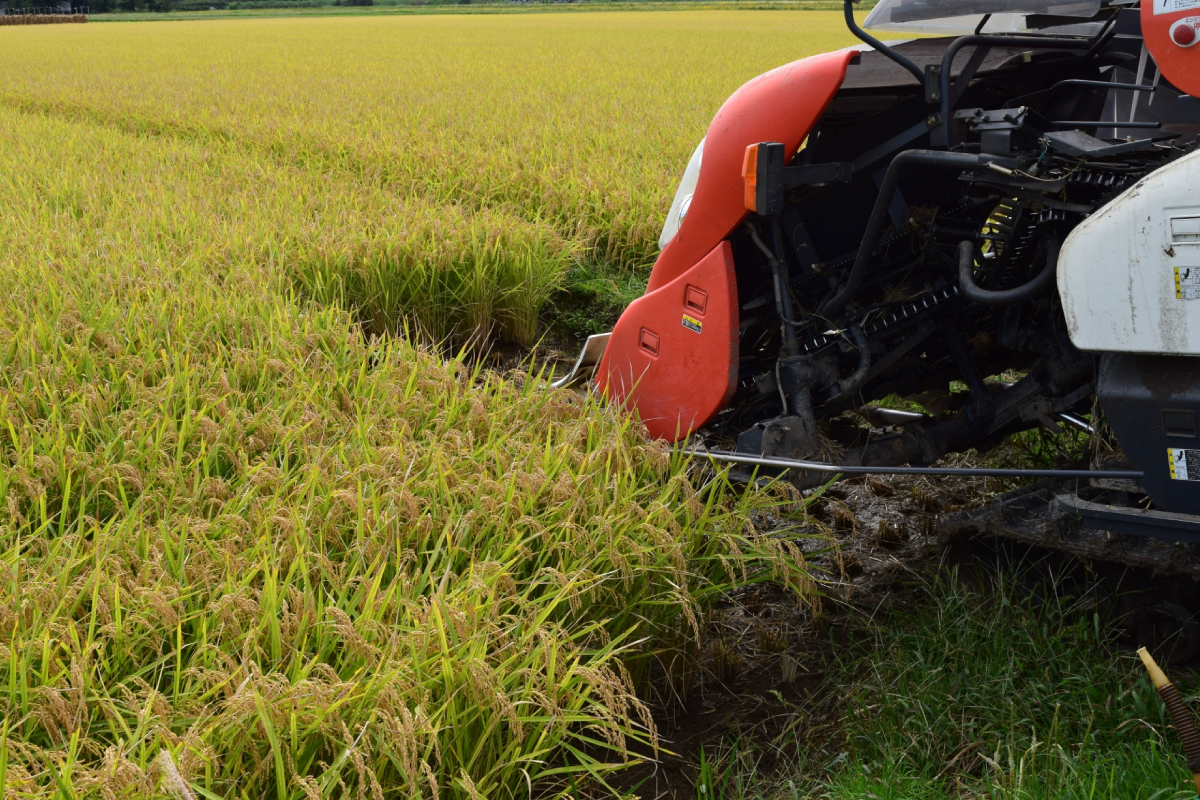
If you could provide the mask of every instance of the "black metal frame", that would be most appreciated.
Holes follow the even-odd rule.
[[[781,142],[757,143],[755,212],[731,238],[743,305],[739,388],[712,430],[738,434],[737,450],[727,460],[813,474],[847,473],[1093,477],[1093,471],[989,471],[895,466],[931,463],[950,451],[988,447],[1019,430],[1066,421],[1077,427],[1094,392],[1092,359],[1070,346],[1052,286],[1054,254],[1037,243],[1062,240],[1071,227],[1138,171],[1166,156],[1145,142],[1096,145],[1080,132],[1076,142],[1055,140],[1056,127],[1105,127],[1107,122],[1055,123],[1048,117],[1098,114],[1099,89],[1151,89],[1098,80],[1101,65],[1116,58],[1106,45],[1115,33],[1115,15],[1092,37],[969,35],[956,38],[923,71],[913,60],[860,30],[846,1],[846,24],[855,35],[917,79],[924,95],[879,87],[880,105],[869,105],[877,84],[845,89],[834,99],[868,100],[861,113],[827,111],[799,156],[789,164]],[[848,443],[840,466],[804,460],[816,453],[815,408],[827,419],[862,402],[899,390],[909,394],[921,389],[895,385],[897,374],[914,374],[922,386],[962,379],[970,391],[954,398],[953,415],[900,422],[898,431],[860,445]],[[1066,51],[1066,57],[993,69],[975,80],[990,51],[1012,47]],[[955,116],[958,105],[1007,108],[1014,100],[1040,96],[1029,108]],[[960,243],[980,254],[978,274],[962,281]],[[1013,367],[1029,374],[1015,384],[999,387],[983,378]],[[1000,356],[981,355],[973,343],[979,333],[990,331]],[[914,205],[936,208],[932,222],[897,216],[896,203],[906,216]],[[1050,178],[1040,176],[1032,152],[1060,165]],[[975,48],[955,80],[950,69],[965,47]],[[1001,262],[990,242],[1000,242],[1017,254]],[[1033,242],[1021,257],[1017,232],[1028,229]],[[1104,473],[1105,478],[1140,476],[1140,472]],[[1116,172],[1089,164],[1110,159]],[[915,296],[904,284],[915,269]],[[889,299],[890,286],[901,287],[900,300]],[[1029,207],[1036,220],[1017,219]],[[1068,189],[1069,182],[1099,189]]]

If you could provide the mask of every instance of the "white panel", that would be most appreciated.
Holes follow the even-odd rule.
[[[1152,173],[1078,226],[1067,238],[1061,250],[1057,279],[1072,343],[1084,351],[1098,351],[1200,355],[1200,150]]]
[[[1153,9],[1153,14],[1158,15],[1178,12],[1200,7],[1200,0],[1154,0]]]

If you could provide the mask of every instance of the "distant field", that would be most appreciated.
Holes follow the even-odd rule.
[[[512,797],[564,795],[632,758],[629,747],[655,738],[633,689],[649,680],[658,653],[666,680],[684,675],[697,614],[734,580],[773,576],[807,591],[800,556],[754,529],[750,513],[771,499],[690,484],[682,467],[615,414],[544,389],[529,376],[488,377],[387,335],[403,329],[458,343],[484,335],[528,344],[571,269],[613,280],[644,271],[679,172],[721,100],[747,78],[779,63],[846,43],[834,13],[712,12],[367,17],[28,27],[0,29],[0,515],[0,783],[6,796],[150,796],[161,783],[163,749],[202,797]]]
[[[175,21],[191,19],[241,19],[256,17],[330,16],[456,14],[592,13],[622,11],[729,10],[809,10],[840,11],[843,4],[837,0],[569,0],[472,0],[469,4],[456,0],[377,0],[370,6],[351,5],[335,0],[166,0],[137,0],[135,6],[143,9],[156,1],[160,10],[112,11],[102,14],[98,4],[91,6],[93,22],[160,21]],[[861,0],[858,9],[865,14],[874,6],[876,0]],[[112,7],[130,5],[128,0],[122,3],[108,3]]]
[[[130,262],[153,255],[165,236],[174,251],[215,268],[241,267],[290,282],[308,296],[356,307],[375,332],[414,323],[435,339],[482,330],[526,344],[534,340],[538,314],[576,259],[614,273],[646,267],[655,257],[657,235],[683,165],[722,100],[741,83],[769,67],[850,42],[835,12],[696,12],[250,20],[4,32],[0,105],[18,115],[5,127],[19,129],[41,117],[39,133],[5,139],[50,170],[64,160],[74,166],[49,189],[78,199],[66,236],[38,224],[55,241],[106,233],[137,242],[123,250]],[[124,179],[101,192],[94,183],[116,168]],[[112,217],[103,204],[119,204],[133,213]]]

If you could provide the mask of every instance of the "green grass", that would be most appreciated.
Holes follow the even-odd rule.
[[[1066,594],[1063,583],[1036,580],[1033,573],[1000,573],[998,583],[984,592],[965,589],[953,573],[941,575],[921,590],[922,598],[873,610],[869,623],[852,623],[850,640],[836,642],[825,685],[813,699],[834,698],[841,727],[835,737],[793,750],[793,760],[771,774],[758,771],[763,746],[729,744],[707,757],[700,775],[709,775],[705,800],[732,798],[824,798],[846,800],[970,797],[1022,800],[1105,798],[1179,799],[1195,797],[1177,737],[1136,655],[1115,647],[1116,632],[1102,623],[1091,598]]]
[[[594,262],[580,260],[567,270],[563,293],[556,298],[552,310],[547,315],[556,331],[565,336],[578,339],[611,330],[622,312],[631,302],[644,294],[646,281],[638,272],[614,271]]]
[[[1028,585],[1002,573],[1000,585],[985,595],[964,590],[947,578],[932,587],[934,606],[916,614],[884,612],[867,641],[868,655],[838,665],[856,683],[847,700],[846,749],[849,764],[830,780],[823,793],[835,797],[866,797],[865,790],[886,785],[890,774],[911,785],[908,793],[944,794],[961,784],[996,797],[1024,798],[1097,796],[1145,798],[1165,789],[1179,789],[1188,776],[1176,741],[1159,748],[1159,732],[1147,730],[1143,721],[1165,730],[1165,719],[1156,695],[1133,654],[1112,650],[1113,639],[1085,598],[1064,597],[1052,582],[1040,585],[1047,602],[1038,608]]]

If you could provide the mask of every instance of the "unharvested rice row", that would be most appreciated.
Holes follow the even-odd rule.
[[[851,43],[838,13],[801,11],[444,16],[253,20],[91,26],[85,36],[21,35],[2,43],[8,56],[0,65],[0,102],[143,132],[200,141],[233,141],[293,165],[326,173],[331,183],[365,180],[395,194],[474,210],[502,208],[521,219],[546,223],[593,258],[623,268],[646,268],[656,255],[660,226],[685,163],[721,102],[744,81],[781,63]]]
[[[276,197],[293,197],[295,217],[337,218],[345,237],[360,229],[353,199],[332,189],[320,200],[301,174],[273,173],[235,153],[5,111],[0,118],[10,144],[0,155],[0,191],[12,212],[0,232],[0,614],[0,712],[7,721],[5,782],[17,796],[52,796],[60,787],[103,796],[152,793],[168,749],[185,781],[223,797],[339,796],[341,785],[390,796],[495,797],[560,792],[631,758],[628,746],[655,744],[652,726],[633,690],[649,670],[651,646],[694,629],[707,599],[745,571],[804,583],[799,554],[755,533],[747,516],[764,498],[733,499],[717,484],[701,496],[661,448],[646,444],[629,420],[523,375],[502,379],[434,358],[396,339],[367,343],[346,312],[289,297],[292,261],[354,251],[356,238],[322,241],[300,224],[273,241],[253,224],[268,212],[236,187],[270,179]],[[439,223],[408,217],[409,230]]]
[[[750,521],[775,500],[760,494],[736,495],[718,480],[698,490],[682,466],[617,412],[547,389],[533,375],[485,375],[384,334],[408,324],[435,338],[488,330],[517,341],[536,335],[536,313],[593,234],[566,224],[571,198],[538,214],[538,205],[586,182],[578,145],[600,160],[593,197],[608,198],[628,160],[656,164],[664,138],[647,137],[640,150],[597,150],[589,126],[619,130],[609,113],[561,117],[559,140],[535,112],[574,96],[532,98],[527,85],[491,68],[510,44],[494,31],[466,36],[472,47],[491,42],[473,77],[493,81],[487,109],[469,131],[432,90],[407,97],[428,115],[396,117],[406,95],[362,93],[347,61],[327,60],[347,49],[372,59],[379,21],[362,19],[318,30],[286,20],[254,24],[255,48],[236,25],[122,25],[5,33],[1,45],[40,68],[32,80],[0,61],[8,89],[0,108],[0,445],[0,777],[5,797],[150,796],[160,786],[165,752],[192,789],[221,797],[527,797],[603,791],[602,776],[654,748],[654,729],[636,695],[663,647],[687,656],[708,604],[736,581],[776,578],[811,596],[803,559],[792,545],[758,533]],[[501,108],[539,137],[543,167],[557,150],[567,167],[537,183],[505,153]],[[384,31],[410,45],[466,35],[456,18],[427,18]],[[660,29],[653,40],[636,27],[611,32],[615,54],[675,39]],[[697,87],[705,82],[679,54],[659,59]],[[284,53],[298,77],[288,83],[258,49]],[[434,156],[438,137],[481,171]],[[72,66],[89,63],[92,96],[79,95]],[[447,68],[445,92],[470,88]],[[433,77],[417,52],[407,69]],[[702,27],[687,13],[659,20]],[[327,51],[322,69],[309,73],[308,59]],[[321,97],[353,120],[322,112]],[[612,86],[595,96],[619,101]],[[192,51],[212,59],[202,71]]]

